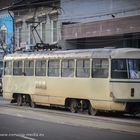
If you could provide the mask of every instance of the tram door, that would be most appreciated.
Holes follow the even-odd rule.
[[[36,60],[35,67],[35,79],[34,83],[35,81],[35,86],[34,91],[35,89],[33,97],[34,102],[42,103],[44,104],[48,104],[49,98],[47,92],[47,85],[46,70],[46,64],[47,66],[46,60]]]
[[[109,91],[109,60],[106,58],[95,58],[94,60],[93,58],[92,65],[92,73],[93,83],[92,87],[95,94],[94,95],[95,98],[101,100],[106,99],[107,97],[107,95]]]

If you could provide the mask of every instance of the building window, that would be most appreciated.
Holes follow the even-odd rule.
[[[82,60],[77,60],[76,73],[76,77],[89,77],[90,75],[90,60],[88,59],[80,59]]]
[[[56,42],[57,40],[57,21],[55,20],[53,20],[53,42]]]
[[[32,29],[33,31],[32,25],[33,27],[32,23],[30,26],[29,24],[29,44],[32,45],[33,45],[33,33]]]
[[[49,60],[48,63],[48,76],[57,77],[59,76],[59,66],[60,68],[59,60]]]
[[[73,77],[74,75],[74,60],[62,60],[61,69],[61,76],[64,77]]]
[[[1,25],[0,32],[0,38],[4,44],[5,42],[6,44],[6,39],[7,29],[5,25],[3,25],[2,27]]]
[[[40,28],[42,28],[40,23],[39,25],[37,24],[34,25],[38,27],[34,27],[36,28],[34,31],[35,40],[38,42],[38,41],[41,42],[42,29]],[[35,30],[36,30],[36,31],[35,32]]]
[[[109,65],[108,59],[93,59],[92,64],[92,77],[95,78],[107,78],[108,77]]]
[[[17,47],[20,47],[22,40],[22,29],[23,28],[19,27],[17,29]]]
[[[46,40],[46,23],[42,23],[42,41],[45,42]]]

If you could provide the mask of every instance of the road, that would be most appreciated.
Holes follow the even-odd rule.
[[[0,138],[1,140],[5,139],[16,140],[47,140],[45,139],[54,140],[61,140],[65,139],[70,140],[88,140],[92,139],[97,140],[99,139],[124,140],[124,139],[131,140],[139,139],[140,135],[140,119],[124,118],[116,118],[100,116],[91,116],[80,114],[73,114],[69,112],[44,109],[39,109],[41,108],[34,109],[27,107],[23,107],[11,106],[8,101],[5,101],[1,99],[0,102]]]
[[[0,139],[3,140],[13,140],[48,140],[46,139],[53,140],[94,140],[108,139],[115,140],[125,140],[123,139],[132,140],[138,140],[140,136],[140,135],[136,134],[120,132],[117,132],[109,130],[95,128],[87,127],[75,126],[63,124],[53,123],[47,121],[43,121],[18,117],[6,115],[0,115],[0,120],[2,120],[0,123],[0,136],[1,134]]]

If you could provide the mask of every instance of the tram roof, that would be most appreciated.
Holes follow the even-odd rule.
[[[88,49],[68,50],[62,51],[64,50],[56,51],[46,51],[28,52],[18,52],[11,54],[6,55],[4,59],[6,60],[19,59],[31,59],[42,58],[46,59],[64,58],[96,58],[140,58],[140,49],[134,48],[125,48],[111,49],[104,48],[100,49]]]

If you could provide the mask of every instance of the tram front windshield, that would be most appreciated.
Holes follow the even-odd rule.
[[[140,79],[140,59],[112,59],[111,62],[111,78],[114,79]]]

